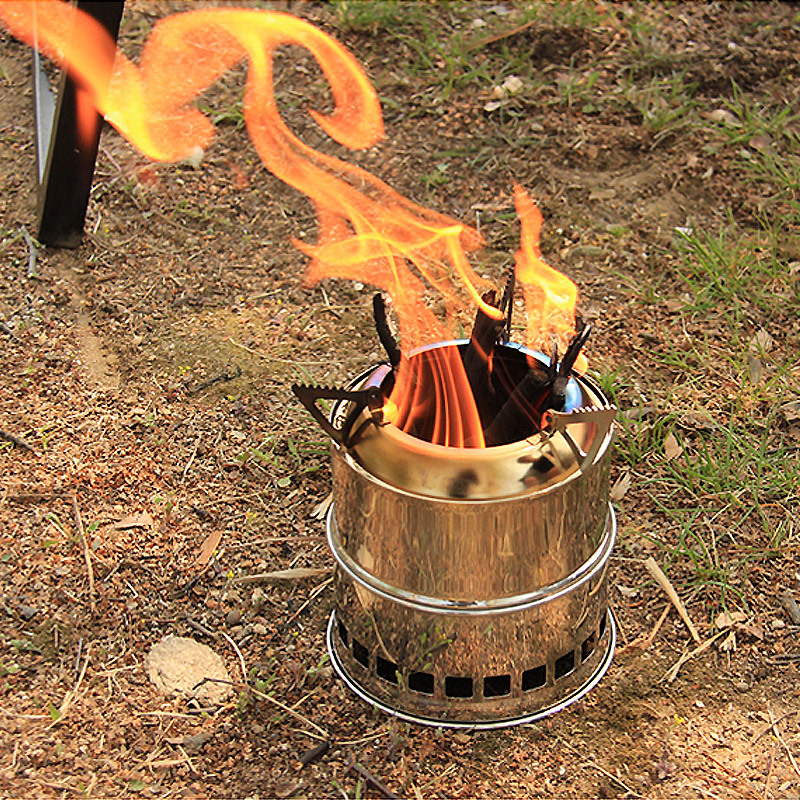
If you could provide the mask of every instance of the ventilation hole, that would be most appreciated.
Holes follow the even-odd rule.
[[[473,695],[473,682],[471,677],[464,677],[446,676],[445,681],[445,693],[447,697],[462,698],[471,698]]]
[[[604,613],[600,620],[599,629],[599,636],[598,638],[602,639],[606,629],[606,614]]]
[[[431,695],[434,693],[434,675],[424,672],[414,672],[409,674],[408,681],[408,688],[413,691]]]
[[[338,621],[338,630],[339,636],[344,646],[347,647],[348,645],[348,635],[347,630],[344,624],[340,621]]]
[[[557,659],[555,662],[555,671],[554,669],[555,679],[557,680],[567,675],[573,671],[575,667],[575,655],[573,650]]]
[[[542,665],[535,668],[526,670],[522,674],[522,691],[528,691],[543,687],[546,683],[546,666]]]
[[[483,695],[485,698],[506,695],[510,694],[511,688],[511,675],[499,675],[497,676],[488,676],[484,678]]]
[[[591,633],[583,642],[581,646],[581,660],[582,662],[586,661],[595,649],[595,634]]]
[[[352,649],[355,660],[363,666],[368,668],[369,664],[369,653],[366,647],[364,647],[361,643],[354,639],[352,642]]]
[[[397,673],[398,669],[397,664],[389,661],[377,655],[376,662],[376,671],[379,677],[391,683],[396,685],[398,681]]]

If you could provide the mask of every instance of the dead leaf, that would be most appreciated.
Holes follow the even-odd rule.
[[[750,381],[754,386],[758,386],[760,384],[763,371],[763,366],[761,360],[748,353],[747,357],[748,369]]]
[[[200,567],[204,567],[209,561],[220,542],[223,535],[223,530],[212,531],[206,538],[202,545],[196,562]]]
[[[800,419],[800,401],[790,401],[790,402],[783,404],[780,409],[786,421],[791,423]]]
[[[310,514],[311,518],[319,520],[325,517],[333,501],[333,494],[331,491],[324,499],[314,506]]]
[[[678,770],[675,764],[667,760],[668,752],[666,746],[663,751],[660,759],[655,766],[656,772],[656,777],[660,782],[669,778]]]
[[[631,473],[627,470],[619,477],[613,486],[610,491],[610,499],[613,501],[619,501],[625,496],[631,485]]]
[[[770,352],[774,346],[774,341],[771,335],[764,329],[759,329],[750,342],[749,348],[751,353],[757,355]]]
[[[638,595],[638,589],[628,587],[617,583],[617,588],[624,597],[631,599]]]
[[[282,799],[290,796],[301,787],[301,782],[294,780],[281,780],[274,785],[275,796]]]
[[[182,737],[168,738],[164,741],[174,746],[180,746],[184,748],[189,752],[198,752],[202,746],[211,739],[213,735],[211,731],[204,731],[199,733]]]
[[[137,527],[150,528],[154,527],[154,521],[149,513],[145,512],[126,516],[114,524],[113,528],[117,530],[124,530]]]
[[[740,631],[748,634],[759,641],[763,641],[764,637],[763,629],[761,626],[751,622],[736,625],[736,629]]]
[[[719,614],[715,620],[715,626],[719,631],[747,620],[748,616],[742,612],[737,611],[735,612],[724,611]]]
[[[719,108],[707,113],[700,115],[713,122],[720,122],[733,127],[741,127],[741,123],[736,116],[726,109]]]
[[[671,432],[666,438],[664,442],[664,449],[666,460],[670,461],[682,454],[683,448],[678,442],[675,436]]]

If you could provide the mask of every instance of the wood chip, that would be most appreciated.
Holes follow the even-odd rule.
[[[264,581],[298,580],[330,573],[330,568],[291,568],[293,569],[280,570],[269,572],[243,576],[233,579],[232,582],[243,584]]]
[[[196,563],[200,567],[206,566],[214,552],[219,545],[223,535],[223,530],[219,530],[210,532],[201,546]]]

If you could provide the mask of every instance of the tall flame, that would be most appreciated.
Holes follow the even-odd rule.
[[[481,299],[481,284],[466,256],[484,244],[478,231],[406,199],[369,172],[308,147],[290,131],[280,116],[273,88],[273,58],[277,48],[291,43],[306,48],[317,60],[329,84],[335,105],[331,114],[307,111],[330,137],[351,150],[372,147],[385,133],[377,95],[355,58],[336,41],[309,23],[284,13],[221,7],[180,13],[158,21],[145,43],[138,67],[125,57],[99,23],[68,3],[48,0],[41,2],[0,2],[0,18],[13,35],[38,49],[71,73],[96,108],[118,131],[152,160],[179,161],[208,146],[215,134],[211,121],[190,103],[238,62],[247,59],[248,71],[243,110],[248,132],[267,170],[312,199],[319,220],[318,243],[293,242],[310,259],[304,280],[309,286],[326,277],[359,280],[383,289],[392,297],[404,351],[447,338],[460,312],[472,304],[496,320],[501,312]],[[392,398],[400,427],[408,427],[423,404],[436,407],[435,441],[452,446],[483,446],[479,419],[461,361],[436,354],[412,362],[432,371],[428,379],[416,374],[406,358],[399,369]],[[572,328],[577,293],[573,283],[543,263],[538,243],[541,215],[521,188],[516,186],[515,196],[522,227],[522,244],[515,263],[528,311],[530,342],[537,342],[551,333],[562,339]],[[445,300],[447,318],[441,322],[424,301],[431,289]],[[435,385],[434,397],[414,398],[422,386]]]

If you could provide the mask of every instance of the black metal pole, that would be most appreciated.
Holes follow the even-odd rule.
[[[37,155],[39,159],[39,185],[37,219],[37,233],[39,241],[48,245],[73,248],[80,244],[93,176],[103,119],[94,109],[87,110],[80,105],[88,102],[88,96],[65,71],[63,75],[53,119],[48,120],[48,103],[42,92],[48,92],[49,88],[42,79],[37,53],[34,64],[35,76]],[[94,17],[116,42],[124,6],[124,0],[120,2],[78,2],[78,8]],[[42,145],[49,138],[45,157]]]

